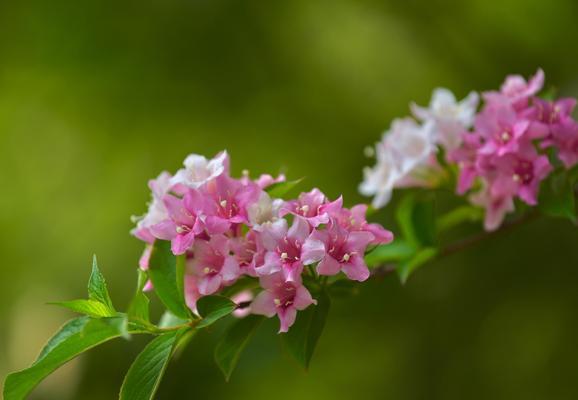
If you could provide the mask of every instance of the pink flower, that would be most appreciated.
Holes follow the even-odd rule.
[[[537,205],[537,195],[540,183],[544,179],[548,176],[552,169],[547,156],[538,154],[532,144],[526,144],[517,154],[507,154],[502,157],[498,157],[493,161],[495,170],[494,175],[490,180],[490,189],[492,197],[500,198],[505,197],[517,196],[529,205]]]
[[[374,245],[387,244],[391,242],[394,238],[392,232],[383,228],[380,224],[372,223],[368,223],[366,219],[367,205],[363,204],[359,204],[350,209],[344,208],[331,212],[330,216],[339,226],[351,232],[355,232],[357,231],[370,233],[373,237],[370,244]]]
[[[505,82],[502,84],[500,92],[487,92],[483,93],[484,99],[488,102],[492,102],[501,97],[506,99],[513,106],[515,110],[519,111],[527,107],[528,99],[533,96],[541,90],[544,82],[544,73],[542,69],[538,69],[535,75],[527,82],[521,75],[511,75],[507,76]]]
[[[495,196],[491,194],[488,187],[484,186],[481,190],[471,195],[470,200],[472,204],[480,206],[484,208],[486,212],[485,213],[484,228],[488,231],[494,231],[500,226],[507,213],[514,211],[514,203],[511,196]]]
[[[367,247],[374,239],[374,235],[368,232],[360,231],[356,231],[350,232],[340,226],[336,223],[332,223],[326,230],[320,231],[314,231],[303,247],[304,258],[316,259],[320,261],[316,268],[319,275],[334,275],[343,271],[349,279],[360,281],[366,280],[370,274],[364,260],[365,251]],[[319,259],[317,250],[319,242],[323,243],[325,252],[326,253]]]
[[[476,133],[464,132],[462,136],[462,143],[460,147],[448,154],[448,160],[452,162],[457,163],[460,171],[457,188],[457,193],[462,195],[472,187],[475,179],[478,175],[477,163],[479,150],[482,145],[481,137]]]
[[[289,281],[297,281],[301,275],[304,265],[312,264],[320,259],[324,252],[323,243],[310,244],[307,254],[303,254],[303,246],[310,233],[310,227],[306,220],[302,217],[296,216],[290,229],[288,229],[286,220],[279,220],[279,223],[271,225],[271,229],[263,232],[261,237],[265,248],[267,250],[263,265],[255,268],[257,274],[261,276],[281,272],[285,279]]]
[[[258,200],[261,190],[257,185],[252,183],[245,185],[239,181],[223,175],[208,183],[203,189],[203,194],[208,198],[207,205],[207,215],[205,222],[207,230],[210,234],[215,233],[225,233],[233,224],[248,223],[247,207]]]
[[[165,194],[170,190],[171,186],[170,181],[172,176],[167,172],[163,172],[155,179],[149,181],[148,185],[151,190],[152,198],[147,213],[141,217],[133,217],[133,219],[137,221],[137,226],[130,232],[136,237],[150,244],[154,242],[155,238],[150,231],[151,227],[167,219],[168,217],[168,213],[162,199]]]
[[[198,300],[202,296],[199,292],[197,284],[197,280],[196,276],[190,274],[186,274],[184,278],[184,287],[185,301],[190,310],[197,313],[196,304]]]
[[[578,163],[578,124],[573,121],[567,123],[555,125],[552,129],[552,141],[558,150],[558,156],[566,168],[570,168]]]
[[[304,310],[312,304],[317,304],[308,291],[302,284],[300,280],[287,282],[284,277],[280,272],[275,274],[261,277],[260,280],[261,285],[265,290],[258,294],[251,306],[251,312],[255,314],[264,315],[270,318],[277,314],[280,321],[280,328],[279,333],[287,332],[295,321],[298,310]]]
[[[193,258],[187,261],[187,269],[196,277],[198,292],[202,295],[209,295],[215,293],[223,286],[228,286],[235,282],[240,273],[238,261],[230,253],[229,239],[223,235],[213,235],[208,242],[202,239],[195,241],[193,248]]]
[[[475,124],[475,131],[483,138],[485,142],[479,150],[479,153],[489,155],[497,155],[499,156],[517,151],[521,140],[535,139],[542,134],[535,134],[529,129],[530,125],[530,121],[524,118],[520,118],[510,104],[501,101],[497,101],[486,106],[482,112],[476,117]]]
[[[164,204],[168,212],[170,218],[151,227],[150,230],[154,237],[165,240],[171,240],[172,244],[171,248],[173,253],[177,255],[183,254],[190,248],[194,241],[196,235],[200,234],[203,230],[202,216],[204,208],[204,199],[198,191],[190,190],[185,194],[183,200],[171,195],[166,195],[163,199]]]
[[[202,156],[195,154],[191,154],[185,159],[184,164],[185,168],[179,170],[171,180],[171,185],[176,185],[196,189],[223,174],[228,174],[229,168],[229,157],[226,151],[223,151],[210,160]]]
[[[241,273],[254,277],[257,276],[254,268],[264,264],[265,250],[261,242],[259,235],[256,231],[250,230],[245,236],[241,236],[230,239],[230,246],[232,251],[235,256],[240,267]]]
[[[276,178],[268,174],[264,174],[259,177],[259,178],[255,180],[255,182],[260,188],[264,189],[276,183],[285,182],[286,178],[285,175],[281,174],[276,177]]]
[[[280,215],[283,216],[289,213],[303,217],[314,228],[329,221],[329,216],[328,212],[341,209],[343,202],[341,196],[333,202],[329,202],[326,196],[318,189],[314,188],[310,192],[302,193],[299,195],[298,199],[285,202],[280,211]]]

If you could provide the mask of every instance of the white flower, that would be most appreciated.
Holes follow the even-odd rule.
[[[228,172],[228,168],[229,160],[227,152],[223,151],[213,158],[214,159],[209,160],[203,156],[195,154],[191,154],[187,156],[184,162],[185,168],[179,170],[171,180],[171,184],[174,185],[181,184],[190,188],[198,188],[207,182],[219,176],[224,173]]]
[[[143,217],[133,217],[133,221],[137,222],[137,230],[143,229],[147,229],[167,219],[168,217],[168,212],[162,200],[163,196],[167,193],[173,185],[171,183],[171,175],[167,172],[162,172],[156,179],[150,180],[148,185],[151,190],[152,199],[148,206],[148,211]]]
[[[420,125],[410,117],[393,121],[390,130],[383,135],[382,141],[376,144],[376,154],[377,162],[375,166],[364,170],[364,180],[359,187],[360,193],[367,196],[375,196],[371,204],[377,209],[387,204],[395,187],[407,186],[409,181],[417,185],[417,180],[412,179],[413,173],[423,167],[428,165],[436,149],[430,124]]]
[[[276,221],[279,217],[279,211],[284,202],[280,199],[276,199],[272,200],[270,196],[266,192],[262,191],[257,202],[250,204],[247,209],[248,217],[250,223],[253,227],[254,230],[258,231],[262,230],[262,226]]]
[[[431,100],[428,108],[424,108],[412,103],[411,108],[413,115],[425,124],[431,124],[436,143],[445,147],[448,152],[458,147],[461,143],[461,135],[463,131],[472,126],[478,104],[479,98],[477,92],[470,92],[466,98],[458,102],[452,92],[444,88],[438,88],[433,91]]]

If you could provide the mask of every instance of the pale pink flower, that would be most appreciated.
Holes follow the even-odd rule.
[[[254,297],[253,292],[249,290],[245,290],[238,293],[231,297],[231,300],[238,305],[244,303],[251,302]],[[249,305],[248,307],[238,308],[233,311],[232,315],[237,318],[243,318],[247,316],[251,313],[251,309]]]
[[[230,239],[230,244],[231,250],[235,256],[239,265],[241,273],[249,276],[256,277],[257,275],[255,268],[263,265],[266,251],[261,242],[259,233],[251,229],[246,235],[235,237]]]
[[[148,211],[143,217],[133,217],[133,221],[137,221],[137,226],[130,232],[136,237],[150,244],[154,242],[155,238],[150,231],[151,227],[167,219],[168,219],[168,213],[162,199],[169,191],[171,187],[170,181],[172,176],[167,172],[163,172],[155,179],[149,181],[148,185],[151,190],[152,199],[148,206]]]
[[[209,160],[203,156],[195,154],[191,154],[187,156],[184,162],[184,168],[179,170],[171,180],[171,184],[196,189],[223,174],[228,174],[229,168],[229,157],[226,151],[223,151],[216,155],[214,159]]]
[[[303,266],[311,264],[317,261],[324,251],[323,244],[318,242],[316,248],[310,248],[306,255],[303,254],[303,245],[310,234],[310,226],[304,218],[295,215],[293,224],[289,230],[285,219],[281,219],[278,224],[272,225],[272,229],[263,232],[261,236],[264,247],[267,251],[265,255],[264,264],[255,268],[257,274],[261,276],[281,272],[287,281],[297,281],[303,270]]]
[[[349,231],[352,232],[358,231],[370,233],[373,237],[371,243],[373,245],[387,244],[393,241],[393,233],[380,225],[375,223],[368,223],[366,219],[367,205],[363,204],[358,204],[351,208],[352,209],[343,208],[336,210],[330,213],[331,218],[340,226]]]
[[[485,186],[479,191],[469,196],[469,198],[473,205],[477,205],[485,209],[484,228],[488,231],[494,231],[501,225],[507,213],[514,211],[514,204],[512,196],[503,196],[497,197],[492,195],[487,185],[483,185]]]
[[[350,232],[342,227],[337,223],[331,223],[327,229],[321,231],[317,230],[312,233],[303,246],[303,255],[305,258],[312,259],[320,262],[317,266],[317,273],[320,275],[335,275],[342,270],[349,279],[359,281],[363,281],[367,279],[370,274],[364,260],[365,251],[367,247],[374,239],[374,235],[368,232],[362,231],[354,231]],[[323,243],[324,250],[324,254],[319,258],[318,243]]]
[[[256,202],[250,202],[247,206],[247,215],[249,224],[254,229],[258,231],[263,231],[263,226],[276,222],[280,217],[280,211],[284,204],[284,201],[280,199],[272,199],[266,191],[261,191]]]
[[[172,251],[176,256],[184,253],[190,248],[194,241],[196,235],[200,234],[203,230],[204,226],[202,222],[203,214],[205,207],[205,201],[201,194],[197,191],[193,190],[189,190],[182,199],[169,195],[164,196],[163,201],[169,215],[169,219],[159,223],[150,227],[150,231],[154,237],[164,240],[171,240],[172,244]]]
[[[483,93],[484,99],[488,102],[492,102],[499,98],[505,98],[513,107],[517,111],[523,110],[528,104],[528,100],[542,89],[544,81],[544,73],[542,69],[538,69],[535,75],[527,81],[520,75],[511,75],[507,76],[505,82],[502,84],[500,92],[491,91]]]
[[[433,92],[428,108],[421,107],[412,102],[411,107],[413,115],[423,123],[431,124],[435,142],[443,146],[447,151],[451,151],[459,146],[461,142],[461,133],[472,126],[479,100],[479,95],[475,92],[471,92],[462,101],[458,102],[452,92],[444,88],[437,88]]]
[[[309,192],[301,193],[296,200],[292,200],[285,202],[280,211],[280,215],[283,216],[289,213],[303,217],[313,228],[315,228],[322,224],[326,224],[329,220],[329,213],[341,209],[343,202],[341,197],[331,203],[319,189],[315,188]]]
[[[229,239],[223,235],[213,235],[209,241],[201,239],[195,241],[193,248],[193,257],[187,260],[187,270],[196,278],[198,292],[202,295],[209,295],[218,291],[221,287],[233,284],[239,276],[240,272],[239,265],[234,256],[230,255]]]
[[[260,284],[265,290],[259,293],[251,305],[251,312],[255,314],[264,315],[270,318],[277,314],[280,321],[280,328],[279,333],[285,333],[295,322],[297,311],[304,310],[312,304],[317,304],[316,300],[313,299],[307,289],[302,285],[300,280],[292,281],[286,281],[282,273],[277,273],[271,275],[260,277]]]

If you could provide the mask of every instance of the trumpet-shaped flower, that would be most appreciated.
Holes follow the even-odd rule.
[[[516,111],[520,111],[527,107],[529,99],[542,89],[544,81],[544,71],[539,68],[535,75],[527,81],[520,75],[511,75],[507,76],[499,92],[493,91],[483,93],[484,99],[489,103],[496,101],[503,101],[504,98],[511,104]]]
[[[187,268],[196,278],[198,292],[202,295],[209,295],[215,293],[223,286],[227,286],[235,282],[240,273],[239,265],[234,256],[230,255],[229,239],[223,235],[214,235],[208,241],[201,239],[195,241],[193,248],[193,258],[187,261]]]
[[[352,209],[342,208],[330,213],[330,215],[333,221],[343,228],[351,232],[355,232],[357,231],[370,233],[373,237],[370,244],[374,245],[387,244],[393,240],[393,233],[380,225],[375,223],[368,223],[366,219],[367,205],[363,204],[359,204],[351,208]]]
[[[150,231],[150,228],[155,225],[160,223],[168,218],[168,213],[162,199],[168,192],[171,186],[170,181],[172,176],[167,172],[163,172],[155,179],[149,181],[149,188],[151,189],[152,199],[149,205],[147,213],[142,217],[135,218],[137,225],[131,232],[136,237],[150,244],[154,242],[155,238]]]
[[[203,156],[195,154],[191,154],[187,156],[184,162],[184,168],[179,170],[171,180],[171,185],[178,185],[196,189],[223,174],[228,174],[229,168],[229,158],[227,152],[223,151],[215,156],[213,159],[209,160]]]
[[[152,226],[150,230],[154,237],[165,240],[171,240],[172,244],[172,251],[176,256],[184,253],[190,248],[194,241],[196,235],[200,234],[204,230],[204,225],[202,221],[205,201],[199,192],[191,190],[181,199],[171,195],[164,196],[163,201],[168,213],[170,219],[164,221]]]
[[[297,312],[317,303],[311,296],[307,289],[302,285],[301,280],[291,281],[286,281],[284,276],[280,273],[260,277],[260,284],[265,290],[258,294],[251,305],[251,312],[255,314],[264,315],[270,318],[277,315],[280,321],[280,328],[279,333],[283,333],[288,331],[295,321]]]
[[[362,231],[349,231],[343,228],[336,223],[332,223],[328,229],[321,231],[314,231],[305,243],[303,247],[304,257],[318,261],[317,269],[318,275],[335,275],[342,270],[349,279],[359,281],[363,281],[367,279],[370,274],[364,260],[365,251],[368,245],[375,239],[371,233]],[[322,243],[325,251],[323,255],[319,258],[318,243]]]
[[[289,213],[303,217],[310,225],[314,228],[329,221],[329,213],[341,209],[343,202],[341,197],[330,203],[326,197],[319,189],[315,188],[309,192],[301,193],[296,200],[292,200],[285,203],[281,209],[280,215],[283,216]]]
[[[303,266],[314,263],[320,259],[324,252],[323,244],[319,242],[310,244],[307,254],[303,250],[303,245],[310,234],[310,227],[306,220],[302,217],[296,216],[292,226],[288,228],[286,220],[283,219],[271,229],[264,231],[261,236],[266,252],[263,265],[255,268],[258,275],[269,275],[274,273],[281,272],[287,281],[297,281],[303,270]]]
[[[472,126],[479,100],[479,95],[475,92],[469,93],[467,97],[458,102],[452,92],[444,88],[438,88],[433,91],[431,100],[428,108],[421,107],[412,102],[411,106],[412,112],[415,117],[424,123],[432,125],[432,132],[435,142],[445,147],[448,152],[460,146],[462,132]]]

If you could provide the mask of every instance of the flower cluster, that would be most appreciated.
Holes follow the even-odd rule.
[[[541,69],[527,81],[519,75],[508,76],[499,91],[482,92],[484,103],[480,111],[476,113],[478,96],[472,92],[464,101],[456,102],[455,97],[446,89],[435,89],[429,108],[412,105],[413,114],[422,124],[410,118],[394,121],[391,129],[376,146],[377,163],[375,167],[366,169],[364,182],[359,186],[362,194],[374,196],[373,205],[379,208],[388,202],[393,188],[412,186],[432,187],[439,183],[439,177],[456,167],[459,171],[457,190],[458,195],[468,194],[472,203],[485,209],[485,229],[490,230],[498,229],[506,214],[514,210],[516,198],[533,207],[537,202],[540,184],[552,171],[557,163],[567,170],[578,163],[578,123],[570,116],[577,102],[572,98],[564,98],[553,101],[547,101],[537,96],[543,86],[544,74]],[[444,157],[440,166],[440,149]],[[558,156],[553,159],[548,157],[549,153]]]
[[[184,255],[186,260],[185,293],[187,304],[194,311],[199,297],[214,294],[233,284],[242,276],[256,278],[263,290],[252,300],[250,311],[270,317],[277,315],[281,323],[280,332],[286,332],[295,320],[297,311],[317,303],[303,283],[303,274],[310,273],[317,276],[332,276],[342,272],[350,279],[364,282],[370,275],[363,259],[368,246],[389,243],[393,238],[391,233],[379,225],[368,223],[365,216],[367,207],[361,204],[349,209],[343,207],[342,198],[331,201],[317,188],[289,200],[271,198],[267,190],[271,185],[284,181],[284,176],[276,178],[266,174],[253,181],[246,173],[239,180],[231,177],[229,171],[229,157],[225,151],[210,160],[198,155],[189,155],[184,162],[184,167],[172,176],[165,171],[148,183],[153,196],[147,214],[137,219],[137,225],[131,233],[148,244],[139,265],[143,269],[147,270],[152,245],[156,239],[170,241],[174,255]],[[250,300],[253,296],[241,292],[239,299]]]

